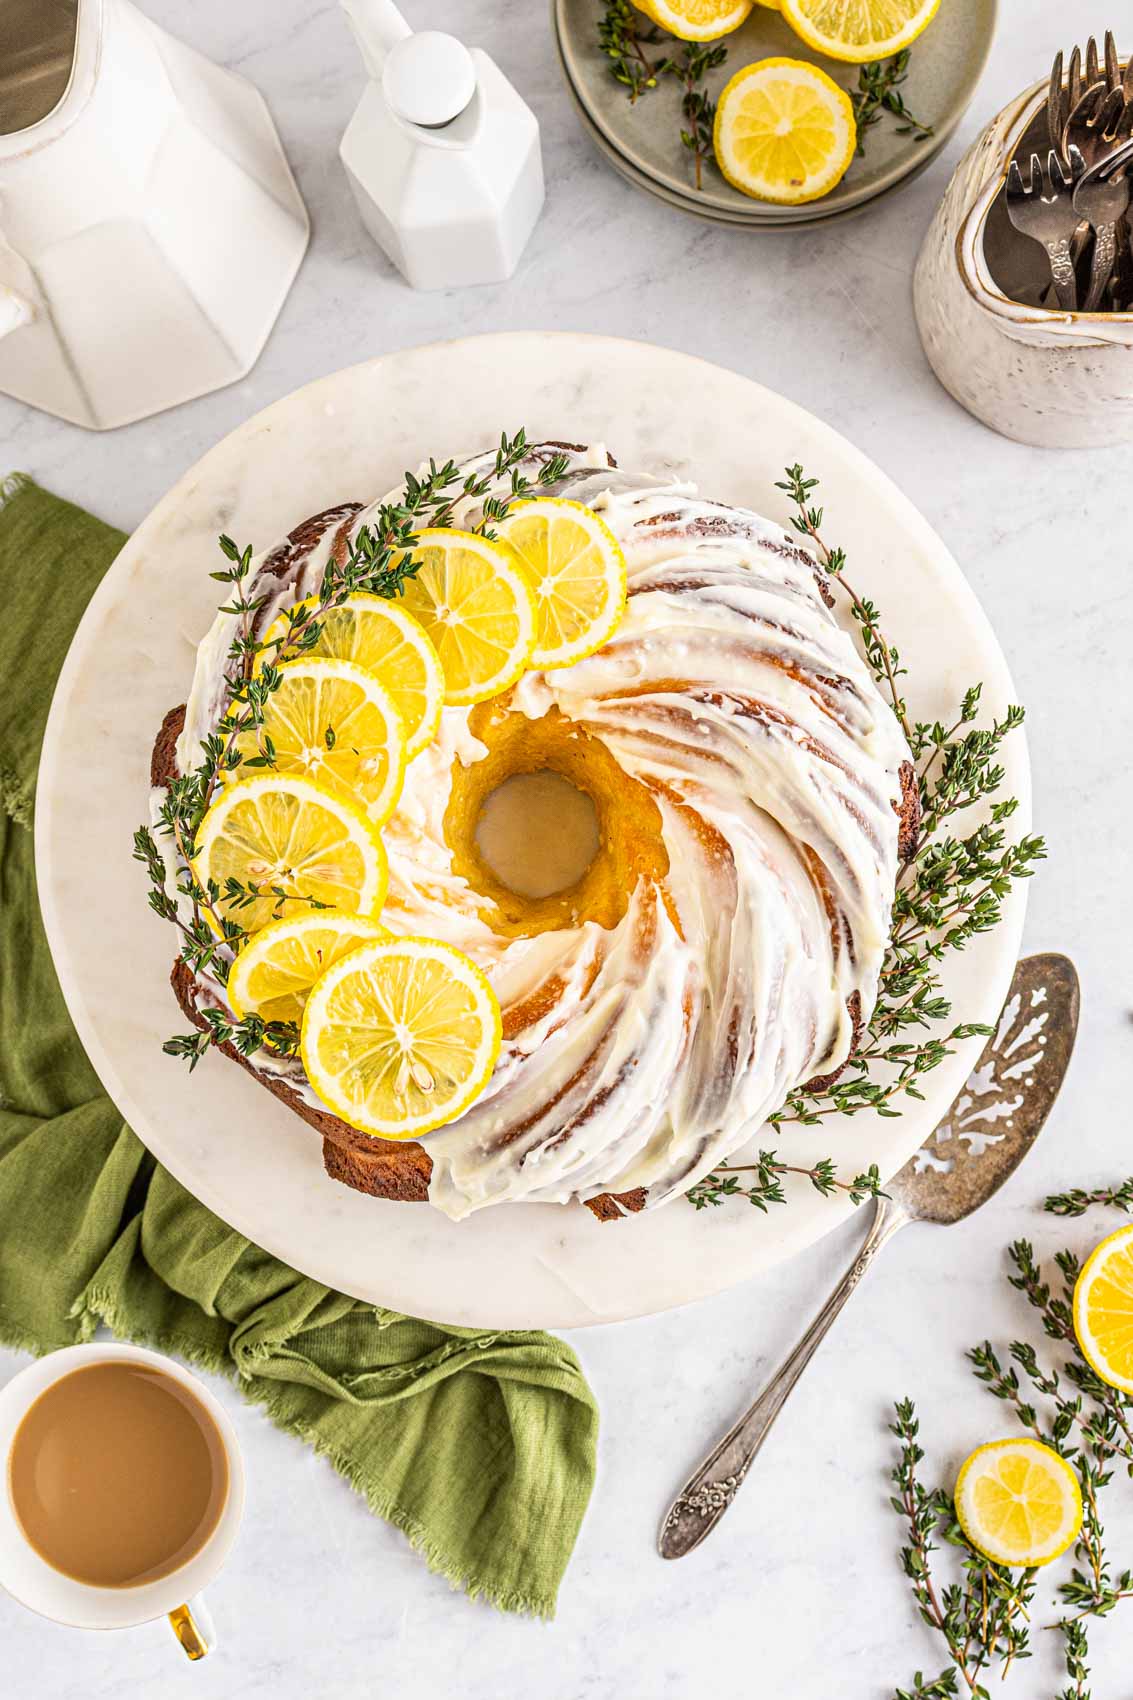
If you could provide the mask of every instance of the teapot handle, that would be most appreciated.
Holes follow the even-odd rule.
[[[0,337],[29,323],[34,319],[36,310],[32,302],[4,284],[0,283]]]

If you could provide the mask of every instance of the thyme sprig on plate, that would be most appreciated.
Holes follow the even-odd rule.
[[[1017,799],[998,797],[1006,774],[999,755],[1004,740],[1024,722],[1023,709],[1011,706],[991,727],[977,727],[982,687],[969,687],[949,723],[915,721],[901,693],[906,673],[899,651],[885,633],[877,605],[854,589],[846,573],[846,551],[823,538],[823,510],[813,499],[819,483],[795,463],[777,485],[794,503],[793,527],[810,543],[830,591],[842,597],[857,628],[865,658],[903,731],[917,769],[922,821],[916,845],[899,869],[878,999],[857,1047],[837,1079],[819,1087],[798,1086],[768,1122],[773,1126],[816,1125],[832,1115],[853,1115],[868,1109],[886,1118],[899,1115],[901,1098],[923,1099],[923,1078],[949,1056],[958,1042],[993,1032],[985,1023],[958,1022],[942,1033],[926,1031],[950,1022],[953,1010],[942,989],[941,963],[1000,922],[1004,902],[1014,882],[1029,877],[1046,852],[1042,838],[1030,835],[1009,843],[1006,824],[1017,809]],[[765,1185],[771,1171],[759,1173],[751,1188],[731,1179],[746,1167],[723,1164],[688,1194],[698,1209],[741,1194],[761,1206],[786,1201],[783,1187]],[[950,830],[956,817],[981,802],[990,802],[989,819],[962,837]],[[860,1185],[861,1176],[818,1190],[847,1192],[855,1203],[877,1191]],[[815,1169],[834,1172],[831,1160],[824,1157]]]
[[[644,51],[645,45],[655,45],[665,40],[657,26],[651,23],[626,0],[608,0],[597,25],[598,39],[602,51],[611,60],[610,73],[614,79],[628,89],[630,104],[634,104],[644,91],[656,88],[662,61],[651,61]]]
[[[713,129],[717,103],[704,86],[707,74],[725,64],[729,50],[720,42],[687,42],[664,34],[624,0],[608,0],[596,25],[600,49],[610,60],[610,75],[627,89],[631,106],[646,92],[657,89],[665,78],[673,78],[681,87],[680,115],[683,121],[679,130],[681,145],[692,157],[696,191],[703,189],[703,168],[713,156]],[[653,59],[645,51],[646,46],[666,49]]]
[[[901,89],[907,78],[912,49],[906,48],[889,59],[867,63],[860,67],[858,88],[851,95],[857,128],[857,155],[864,155],[867,131],[881,120],[883,113],[888,113],[899,120],[895,130],[898,135],[910,135],[917,144],[934,136],[934,127],[917,119],[905,103]]]
[[[1089,1700],[1089,1627],[1094,1620],[1105,1618],[1133,1595],[1133,1567],[1116,1571],[1108,1549],[1102,1514],[1103,1497],[1119,1472],[1133,1478],[1133,1399],[1102,1381],[1082,1353],[1073,1327],[1073,1291],[1082,1265],[1072,1248],[1055,1253],[1056,1278],[1047,1276],[1028,1241],[1018,1240],[1009,1249],[1009,1282],[1033,1311],[1047,1343],[1046,1362],[1032,1341],[1014,1340],[1005,1355],[986,1339],[967,1353],[975,1378],[1011,1410],[1023,1430],[1064,1457],[1077,1474],[1083,1502],[1083,1523],[1067,1575],[1055,1585],[1058,1617],[1043,1627],[1060,1634],[1067,1681],[1057,1700]],[[1035,1572],[995,1566],[975,1552],[956,1525],[951,1497],[941,1489],[930,1492],[913,1481],[921,1454],[912,1402],[901,1402],[893,1428],[901,1447],[894,1479],[902,1491],[891,1503],[907,1525],[902,1561],[923,1617],[945,1639],[953,1681],[958,1673],[973,1697],[987,1696],[979,1676],[990,1660],[972,1661],[988,1644],[982,1613],[972,1640],[954,1633],[961,1619],[948,1618],[949,1589],[938,1591],[932,1576],[930,1535],[937,1530],[965,1552],[964,1567],[970,1582],[1005,1604],[1012,1592],[1027,1611],[1035,1594]],[[1131,1182],[1089,1194],[1078,1188],[1045,1201],[1056,1215],[1080,1216],[1093,1203],[1127,1209]],[[991,1652],[1006,1671],[1015,1657],[1026,1655],[1026,1640],[1006,1657],[1014,1632],[1009,1627],[991,1640]],[[912,1695],[960,1693],[958,1688],[913,1687]],[[897,1689],[894,1700],[907,1700],[908,1691]],[[933,1610],[933,1598],[945,1609]]]
[[[755,1163],[728,1166],[694,1185],[685,1196],[698,1209],[718,1204],[731,1197],[744,1197],[754,1206],[766,1212],[769,1205],[787,1202],[780,1177],[789,1174],[805,1176],[822,1196],[830,1196],[838,1191],[846,1192],[855,1205],[870,1197],[882,1196],[880,1174],[876,1164],[849,1180],[840,1179],[832,1159],[822,1159],[810,1167],[789,1164],[779,1160],[777,1151],[760,1151]],[[746,1183],[741,1181],[739,1176],[754,1173],[756,1180]]]
[[[482,501],[478,530],[488,535],[515,500],[557,481],[567,468],[566,456],[556,452],[542,461],[532,481],[520,468],[528,453],[527,435],[522,428],[510,438],[506,433],[484,471],[462,474],[455,461],[430,462],[424,475],[406,473],[400,499],[383,504],[348,543],[344,561],[330,560],[317,595],[289,609],[276,636],[257,635],[256,616],[268,598],[248,593],[256,564],[252,549],[222,535],[218,545],[228,565],[209,575],[231,588],[221,611],[236,619],[226,661],[222,710],[216,728],[201,741],[201,762],[168,786],[154,828],[144,824],[135,832],[133,855],[147,869],[150,907],[181,933],[180,956],[194,974],[206,973],[223,987],[233,955],[248,938],[238,912],[270,894],[276,919],[296,907],[326,908],[315,899],[290,893],[279,885],[244,885],[233,879],[202,882],[195,872],[198,832],[219,785],[241,767],[257,769],[274,766],[273,740],[263,730],[268,704],[283,679],[283,666],[314,648],[324,616],[359,591],[394,600],[422,564],[412,551],[419,531],[452,527],[458,501]],[[163,1049],[195,1065],[211,1046],[230,1042],[246,1056],[261,1048],[288,1055],[297,1047],[293,1025],[236,1020],[222,1007],[200,1007],[204,1029],[168,1040]],[[249,730],[257,732],[256,754],[243,756],[238,739]],[[504,495],[488,495],[493,485],[508,480]],[[169,855],[164,855],[157,838],[169,840]]]

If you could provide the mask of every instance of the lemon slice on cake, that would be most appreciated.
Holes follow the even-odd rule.
[[[528,664],[537,628],[535,600],[525,577],[510,551],[500,543],[473,533],[432,527],[417,534],[411,555],[422,564],[416,574],[405,581],[400,605],[422,625],[438,653],[445,678],[445,702],[465,706],[495,696],[515,682]]]
[[[362,944],[389,937],[388,931],[373,919],[331,910],[314,910],[265,925],[235,957],[227,983],[228,1000],[237,1018],[255,1014],[265,1021],[299,1022],[311,988],[325,970]]]
[[[328,657],[351,662],[375,675],[392,698],[403,720],[407,760],[412,760],[435,736],[444,697],[444,677],[437,653],[421,625],[390,599],[358,591],[339,605],[319,614],[317,635],[310,647],[303,650],[303,657]],[[304,612],[313,605],[309,601],[276,618],[263,637],[264,648],[257,658],[257,672],[275,653],[269,646],[285,639],[293,616]]]
[[[387,1139],[413,1139],[458,1118],[480,1094],[493,1072],[502,1037],[500,1006],[485,976],[466,956],[446,944],[424,938],[394,938],[358,948],[327,970],[313,987],[303,1016],[301,1056],[311,1087],[335,1114],[357,1129]]]
[[[1026,1437],[994,1442],[978,1448],[961,1467],[954,1495],[958,1522],[971,1543],[988,1558],[1002,1565],[1031,1567],[1047,1564],[1064,1553],[1077,1537],[1082,1525],[1082,1498],[1075,1471],[1058,1453],[1038,1440]]]
[[[391,695],[372,673],[352,662],[323,656],[288,662],[280,668],[280,683],[265,701],[262,724],[238,734],[233,744],[243,761],[228,774],[238,780],[248,776],[250,763],[279,773],[301,773],[358,805],[377,826],[392,814],[404,780],[406,751],[403,723]]]
[[[535,596],[539,626],[529,665],[547,670],[567,666],[596,650],[612,636],[624,613],[627,598],[625,557],[616,538],[604,521],[585,505],[558,497],[513,502],[504,518],[494,525],[500,540],[514,549]]]
[[[683,40],[694,41],[712,40],[735,30],[744,22],[752,9],[754,0],[635,0],[635,4],[663,29]]]
[[[838,60],[859,63],[891,57],[912,44],[931,22],[939,8],[940,0],[779,0],[782,15],[800,37],[813,49]]]
[[[1087,1259],[1075,1285],[1073,1309],[1074,1332],[1087,1360],[1104,1382],[1127,1393],[1133,1393],[1133,1226],[1123,1227],[1101,1242]]]
[[[842,179],[854,156],[857,136],[853,107],[848,95],[823,71],[804,62],[786,58],[770,58],[742,68],[725,86],[718,103],[714,127],[714,150],[721,172],[732,185],[751,197],[778,204],[803,204],[825,195]]]
[[[378,831],[359,808],[329,789],[299,775],[267,773],[225,787],[206,814],[199,828],[193,866],[200,883],[217,888],[214,909],[252,934],[271,921],[292,914],[309,900],[351,913],[371,916],[381,908],[388,885],[388,863]],[[211,925],[218,930],[210,911],[205,911]]]

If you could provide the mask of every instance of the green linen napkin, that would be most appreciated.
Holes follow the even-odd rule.
[[[0,486],[0,1145],[0,1341],[38,1354],[88,1338],[102,1321],[116,1333],[237,1378],[246,1397],[318,1451],[451,1582],[503,1609],[550,1615],[592,1487],[597,1429],[596,1403],[572,1352],[558,1339],[536,1332],[479,1332],[417,1320],[345,1297],[273,1259],[206,1210],[149,1156],[102,1089],[69,1020],[52,965],[37,903],[31,827],[39,749],[56,677],[83,608],[125,538],[19,475]]]

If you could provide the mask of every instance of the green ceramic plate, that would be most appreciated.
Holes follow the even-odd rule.
[[[937,17],[913,47],[908,79],[902,91],[911,110],[934,128],[933,140],[919,143],[897,133],[897,124],[886,116],[870,130],[865,158],[855,159],[843,181],[821,201],[786,209],[751,200],[727,183],[713,165],[708,166],[700,193],[694,188],[690,158],[680,145],[679,87],[671,80],[631,104],[625,87],[615,82],[596,36],[603,0],[552,0],[559,50],[569,83],[592,128],[644,184],[679,202],[691,202],[707,216],[731,215],[729,220],[756,221],[763,227],[808,222],[861,205],[895,186],[924,164],[943,145],[965,111],[983,69],[994,32],[998,0],[943,0]],[[857,87],[858,67],[830,61],[812,52],[776,13],[756,4],[744,25],[725,39],[728,61],[708,78],[708,88],[715,97],[737,69],[772,55],[794,57],[817,64],[849,91]]]

